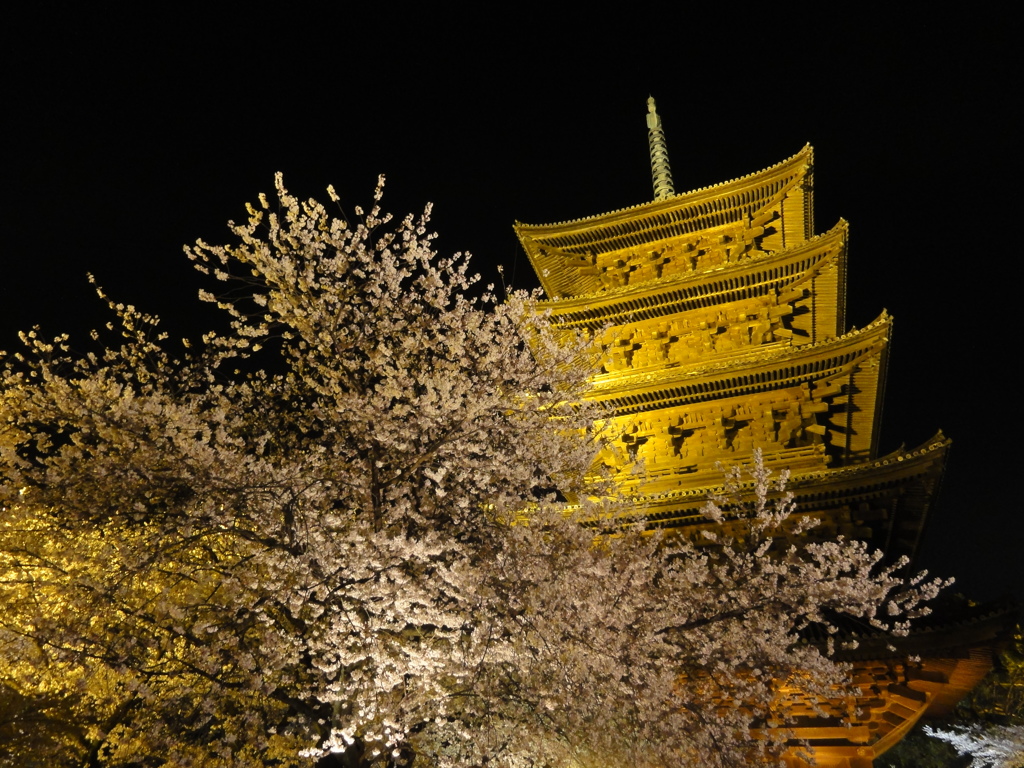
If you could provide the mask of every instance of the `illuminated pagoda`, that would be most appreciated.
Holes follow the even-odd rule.
[[[713,526],[699,510],[723,478],[720,467],[749,462],[756,447],[771,469],[789,469],[799,516],[816,517],[815,537],[857,537],[883,550],[891,562],[903,556],[913,560],[950,444],[940,432],[920,447],[878,456],[878,435],[892,318],[884,312],[864,329],[845,328],[847,224],[842,220],[824,234],[815,234],[813,215],[813,155],[811,147],[761,172],[685,194],[675,194],[660,119],[650,98],[647,115],[655,195],[653,202],[580,220],[549,225],[516,225],[515,230],[550,300],[545,304],[560,326],[598,332],[602,359],[590,396],[610,406],[610,432],[620,437],[597,460],[621,479],[637,516],[688,537]],[[859,651],[848,655],[863,694],[857,721],[821,717],[794,696],[795,736],[811,744],[819,767],[864,768],[906,734],[923,715],[946,712],[991,668],[991,640],[999,631],[997,617],[978,615],[917,633],[892,652],[887,638],[862,639]],[[641,459],[646,467],[641,481],[630,470]],[[794,753],[786,758],[793,766],[806,765]]]

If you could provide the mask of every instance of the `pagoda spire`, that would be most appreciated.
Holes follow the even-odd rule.
[[[647,102],[648,106],[647,123],[649,131],[649,141],[655,200],[667,199],[675,194],[668,157],[667,146],[660,116],[656,112],[655,98],[649,97]]]

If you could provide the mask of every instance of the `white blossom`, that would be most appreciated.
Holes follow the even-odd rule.
[[[952,731],[925,726],[924,731],[930,736],[945,741],[954,747],[959,755],[971,755],[973,759],[972,765],[996,768],[1024,768],[1024,725],[985,725],[976,724],[968,726],[956,726]]]
[[[934,582],[905,583],[861,543],[842,540],[785,547],[775,540],[793,502],[758,461],[707,507],[711,520],[746,509],[746,534],[698,542],[616,523],[625,500],[583,482],[598,450],[594,406],[585,403],[590,341],[553,329],[531,296],[515,291],[500,299],[467,272],[467,257],[438,255],[424,216],[393,220],[375,204],[349,221],[287,193],[278,176],[276,204],[261,196],[229,246],[197,244],[185,250],[201,271],[229,284],[227,293],[200,295],[226,311],[230,324],[176,351],[146,313],[108,299],[122,338],[77,355],[64,335],[50,342],[27,332],[23,352],[4,357],[0,393],[0,679],[13,723],[33,722],[35,737],[0,734],[14,760],[29,753],[62,764],[205,766],[308,765],[333,750],[367,765],[540,765],[727,766],[754,754],[777,755],[787,745],[785,697],[796,691],[824,711],[853,705],[848,670],[804,637],[809,627],[835,633],[837,616],[858,616],[880,630],[895,626],[937,588]],[[737,506],[737,493],[753,490],[753,507]],[[558,503],[552,487],[577,504]]]

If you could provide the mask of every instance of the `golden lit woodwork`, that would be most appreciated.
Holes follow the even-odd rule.
[[[799,517],[815,517],[814,538],[860,538],[885,551],[889,560],[914,556],[950,443],[941,433],[917,449],[877,456],[879,421],[892,319],[884,312],[865,329],[849,330],[845,327],[846,221],[817,237],[813,231],[813,156],[811,147],[759,173],[684,194],[673,194],[663,133],[651,99],[649,118],[655,201],[575,221],[546,225],[515,224],[516,232],[549,298],[545,306],[562,326],[594,332],[600,363],[589,397],[608,405],[610,416],[601,426],[613,441],[599,456],[594,470],[612,474],[630,497],[632,512],[656,525],[701,542],[700,531],[729,529],[730,523],[710,523],[699,510],[722,479],[722,467],[749,462],[756,447],[772,469],[789,469]],[[816,712],[802,701],[798,686],[780,691],[780,706],[797,718],[794,737],[812,745],[818,766],[864,768],[906,734],[923,714],[948,707],[980,680],[990,664],[990,642],[1002,631],[1005,615],[971,617],[900,643],[897,653],[888,649],[890,638],[875,638],[849,657],[864,695],[855,700],[836,702],[832,712]],[[806,766],[795,748],[786,757],[788,766]],[[909,662],[909,653],[920,653],[922,661]]]

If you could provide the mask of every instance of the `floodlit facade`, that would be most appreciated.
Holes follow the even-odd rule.
[[[549,298],[546,306],[561,325],[597,333],[602,371],[594,378],[592,397],[610,406],[608,429],[617,439],[597,460],[629,491],[635,515],[694,539],[711,524],[699,511],[707,497],[722,481],[722,467],[748,462],[759,447],[768,467],[789,470],[800,516],[817,518],[814,537],[857,537],[883,550],[890,561],[915,555],[950,444],[941,433],[913,449],[878,455],[878,436],[892,318],[883,312],[864,329],[846,327],[847,224],[843,220],[817,235],[813,215],[813,151],[809,145],[789,159],[755,174],[683,194],[675,194],[662,125],[651,99],[648,114],[655,199],[648,203],[580,220],[547,225],[516,224],[515,230]],[[812,745],[819,767],[866,768],[925,715],[944,712],[977,683],[991,665],[991,642],[1005,622],[1001,614],[980,611],[914,634],[891,652],[888,638],[863,636],[859,650],[847,654],[864,695],[855,702],[839,702],[827,719],[802,704],[796,691],[789,706],[798,719],[794,735]],[[641,477],[630,470],[641,460],[646,470]],[[792,752],[792,766],[806,765]]]

